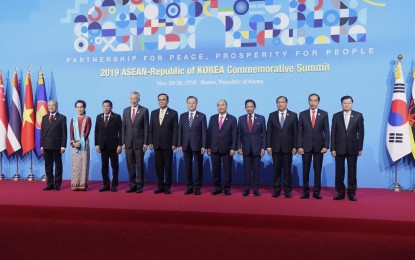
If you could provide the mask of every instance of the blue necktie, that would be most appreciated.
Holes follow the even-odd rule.
[[[284,117],[284,113],[281,113],[281,117],[280,122],[281,128],[283,128],[285,120]]]
[[[192,127],[193,120],[194,118],[193,117],[193,113],[190,113],[189,123],[189,127]]]

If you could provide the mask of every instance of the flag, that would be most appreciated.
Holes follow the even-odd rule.
[[[8,126],[7,135],[7,139],[6,143],[8,155],[11,155],[17,151],[21,149],[20,138],[21,140],[21,106],[19,88],[17,75],[17,71],[15,71],[12,82],[12,101],[10,111]]]
[[[7,149],[6,143],[7,135],[7,128],[8,124],[7,109],[5,93],[4,85],[3,84],[2,72],[0,69],[0,152],[1,152]]]
[[[33,95],[31,79],[30,72],[29,70],[26,77],[25,84],[26,89],[25,90],[24,105],[22,123],[22,131],[21,135],[22,153],[23,155],[35,148],[34,131],[34,116]]]
[[[36,152],[39,157],[41,154],[40,145],[41,125],[42,117],[48,113],[47,104],[46,90],[44,81],[43,72],[39,70],[36,98],[36,113],[35,132],[35,136]]]
[[[386,140],[387,149],[390,155],[391,159],[395,162],[411,152],[411,145],[409,129],[407,104],[406,101],[406,93],[402,69],[400,61],[398,62],[395,73],[395,82],[392,99],[390,111],[388,119],[387,131]]]
[[[412,96],[409,108],[409,113],[410,134],[411,148],[413,157],[415,158],[415,141],[414,136],[415,138],[415,69],[413,72],[413,73]]]

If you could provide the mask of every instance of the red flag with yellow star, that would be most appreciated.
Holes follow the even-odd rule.
[[[30,70],[27,74],[25,82],[25,88],[26,86],[24,101],[24,107],[22,121],[22,126],[21,139],[22,149],[23,155],[35,148],[34,127],[34,111],[33,98],[32,85],[31,81]]]

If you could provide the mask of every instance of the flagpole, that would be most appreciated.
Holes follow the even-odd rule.
[[[18,164],[18,154],[16,154],[16,172],[12,178],[13,181],[17,181],[21,180],[21,177],[18,172],[18,167],[19,169]]]
[[[3,152],[0,152],[0,181],[2,181],[6,180],[6,178],[2,171],[3,167],[2,169],[2,160]]]
[[[398,182],[398,162],[399,160],[395,162],[395,168],[394,179],[394,183],[391,185],[390,190],[394,191],[395,192],[399,192],[404,191],[404,189]]]
[[[33,168],[32,153],[33,150],[31,150],[30,153],[30,173],[27,177],[27,181],[35,181],[36,179],[35,175],[33,173]]]

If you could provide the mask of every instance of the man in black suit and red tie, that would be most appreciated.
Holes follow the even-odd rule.
[[[279,96],[276,101],[278,110],[274,112],[270,113],[267,125],[267,140],[268,154],[272,155],[273,160],[274,174],[273,182],[274,190],[272,197],[276,198],[281,195],[281,167],[284,171],[284,190],[286,198],[291,198],[292,182],[291,170],[292,162],[292,156],[297,153],[297,141],[298,123],[297,114],[287,109],[288,99],[283,96]]]
[[[330,147],[332,156],[335,157],[336,170],[335,187],[337,194],[334,198],[334,200],[341,200],[345,199],[346,188],[344,184],[345,170],[345,159],[347,159],[348,171],[348,185],[347,189],[348,199],[351,201],[356,201],[356,197],[357,179],[356,175],[357,161],[358,156],[362,155],[364,136],[364,119],[362,114],[356,111],[352,110],[353,100],[351,96],[342,96],[341,101],[343,111],[337,113],[333,115],[331,133],[331,147]]]
[[[177,146],[178,122],[178,113],[174,110],[168,107],[169,99],[168,95],[164,93],[158,95],[158,99],[159,109],[153,110],[150,117],[149,138],[149,147],[155,151],[155,165],[158,182],[158,186],[154,193],[158,194],[162,192],[166,194],[171,194],[172,176],[172,168],[173,152]]]
[[[101,192],[108,191],[115,192],[118,190],[119,162],[118,156],[122,150],[122,121],[120,115],[112,111],[113,106],[111,100],[104,100],[102,103],[103,113],[96,116],[95,131],[95,147],[97,152],[101,154],[103,187],[98,190]],[[113,179],[112,177],[112,186],[110,186],[109,169],[109,160],[111,163]]]
[[[201,195],[201,189],[203,177],[203,157],[207,143],[207,128],[206,115],[196,110],[197,106],[197,98],[193,96],[189,96],[187,99],[187,106],[189,111],[180,115],[178,140],[179,152],[183,152],[185,164],[187,184],[187,188],[184,194],[186,195],[194,193],[196,195]],[[194,158],[196,169],[196,177],[193,183],[193,158]]]
[[[148,139],[148,130],[149,114],[148,109],[140,105],[139,106],[140,96],[138,92],[134,91],[130,93],[130,106],[124,109],[122,123],[122,133],[123,147],[126,152],[126,158],[129,177],[130,188],[126,190],[127,194],[132,192],[141,193],[143,192],[144,180],[144,154],[147,149]]]
[[[327,112],[317,108],[320,101],[320,95],[313,93],[308,96],[309,109],[301,112],[299,116],[298,131],[298,153],[302,155],[303,167],[303,192],[300,198],[303,199],[307,199],[310,197],[309,180],[309,174],[312,160],[313,158],[314,180],[314,186],[313,197],[317,199],[323,199],[320,194],[321,188],[321,175],[323,159],[323,156],[327,151],[329,147],[329,140],[330,136],[329,131],[329,124]]]
[[[45,163],[45,168],[47,180],[47,185],[43,190],[52,190],[54,189],[58,191],[61,189],[63,168],[62,161],[62,154],[65,152],[67,140],[67,132],[66,117],[63,115],[57,112],[58,104],[56,100],[49,100],[48,105],[49,113],[42,117],[41,128],[41,136],[40,141],[41,151],[44,157]],[[55,164],[55,176],[53,173],[53,164]]]
[[[251,179],[253,179],[252,184],[254,188],[254,196],[260,196],[259,185],[259,174],[261,157],[265,154],[266,144],[266,125],[264,116],[254,113],[256,106],[256,104],[254,100],[249,99],[245,101],[245,107],[247,114],[239,117],[238,126],[238,153],[243,156],[244,176],[245,188],[242,194],[244,196],[248,196],[250,191]]]
[[[237,122],[235,117],[227,113],[227,101],[222,99],[217,102],[217,107],[218,113],[210,117],[208,129],[208,139],[207,143],[208,153],[211,157],[212,163],[212,170],[214,182],[214,190],[210,193],[213,195],[217,195],[223,192],[226,195],[231,195],[232,169],[232,163],[237,147]],[[222,191],[221,177],[222,163],[223,163],[225,182]]]

